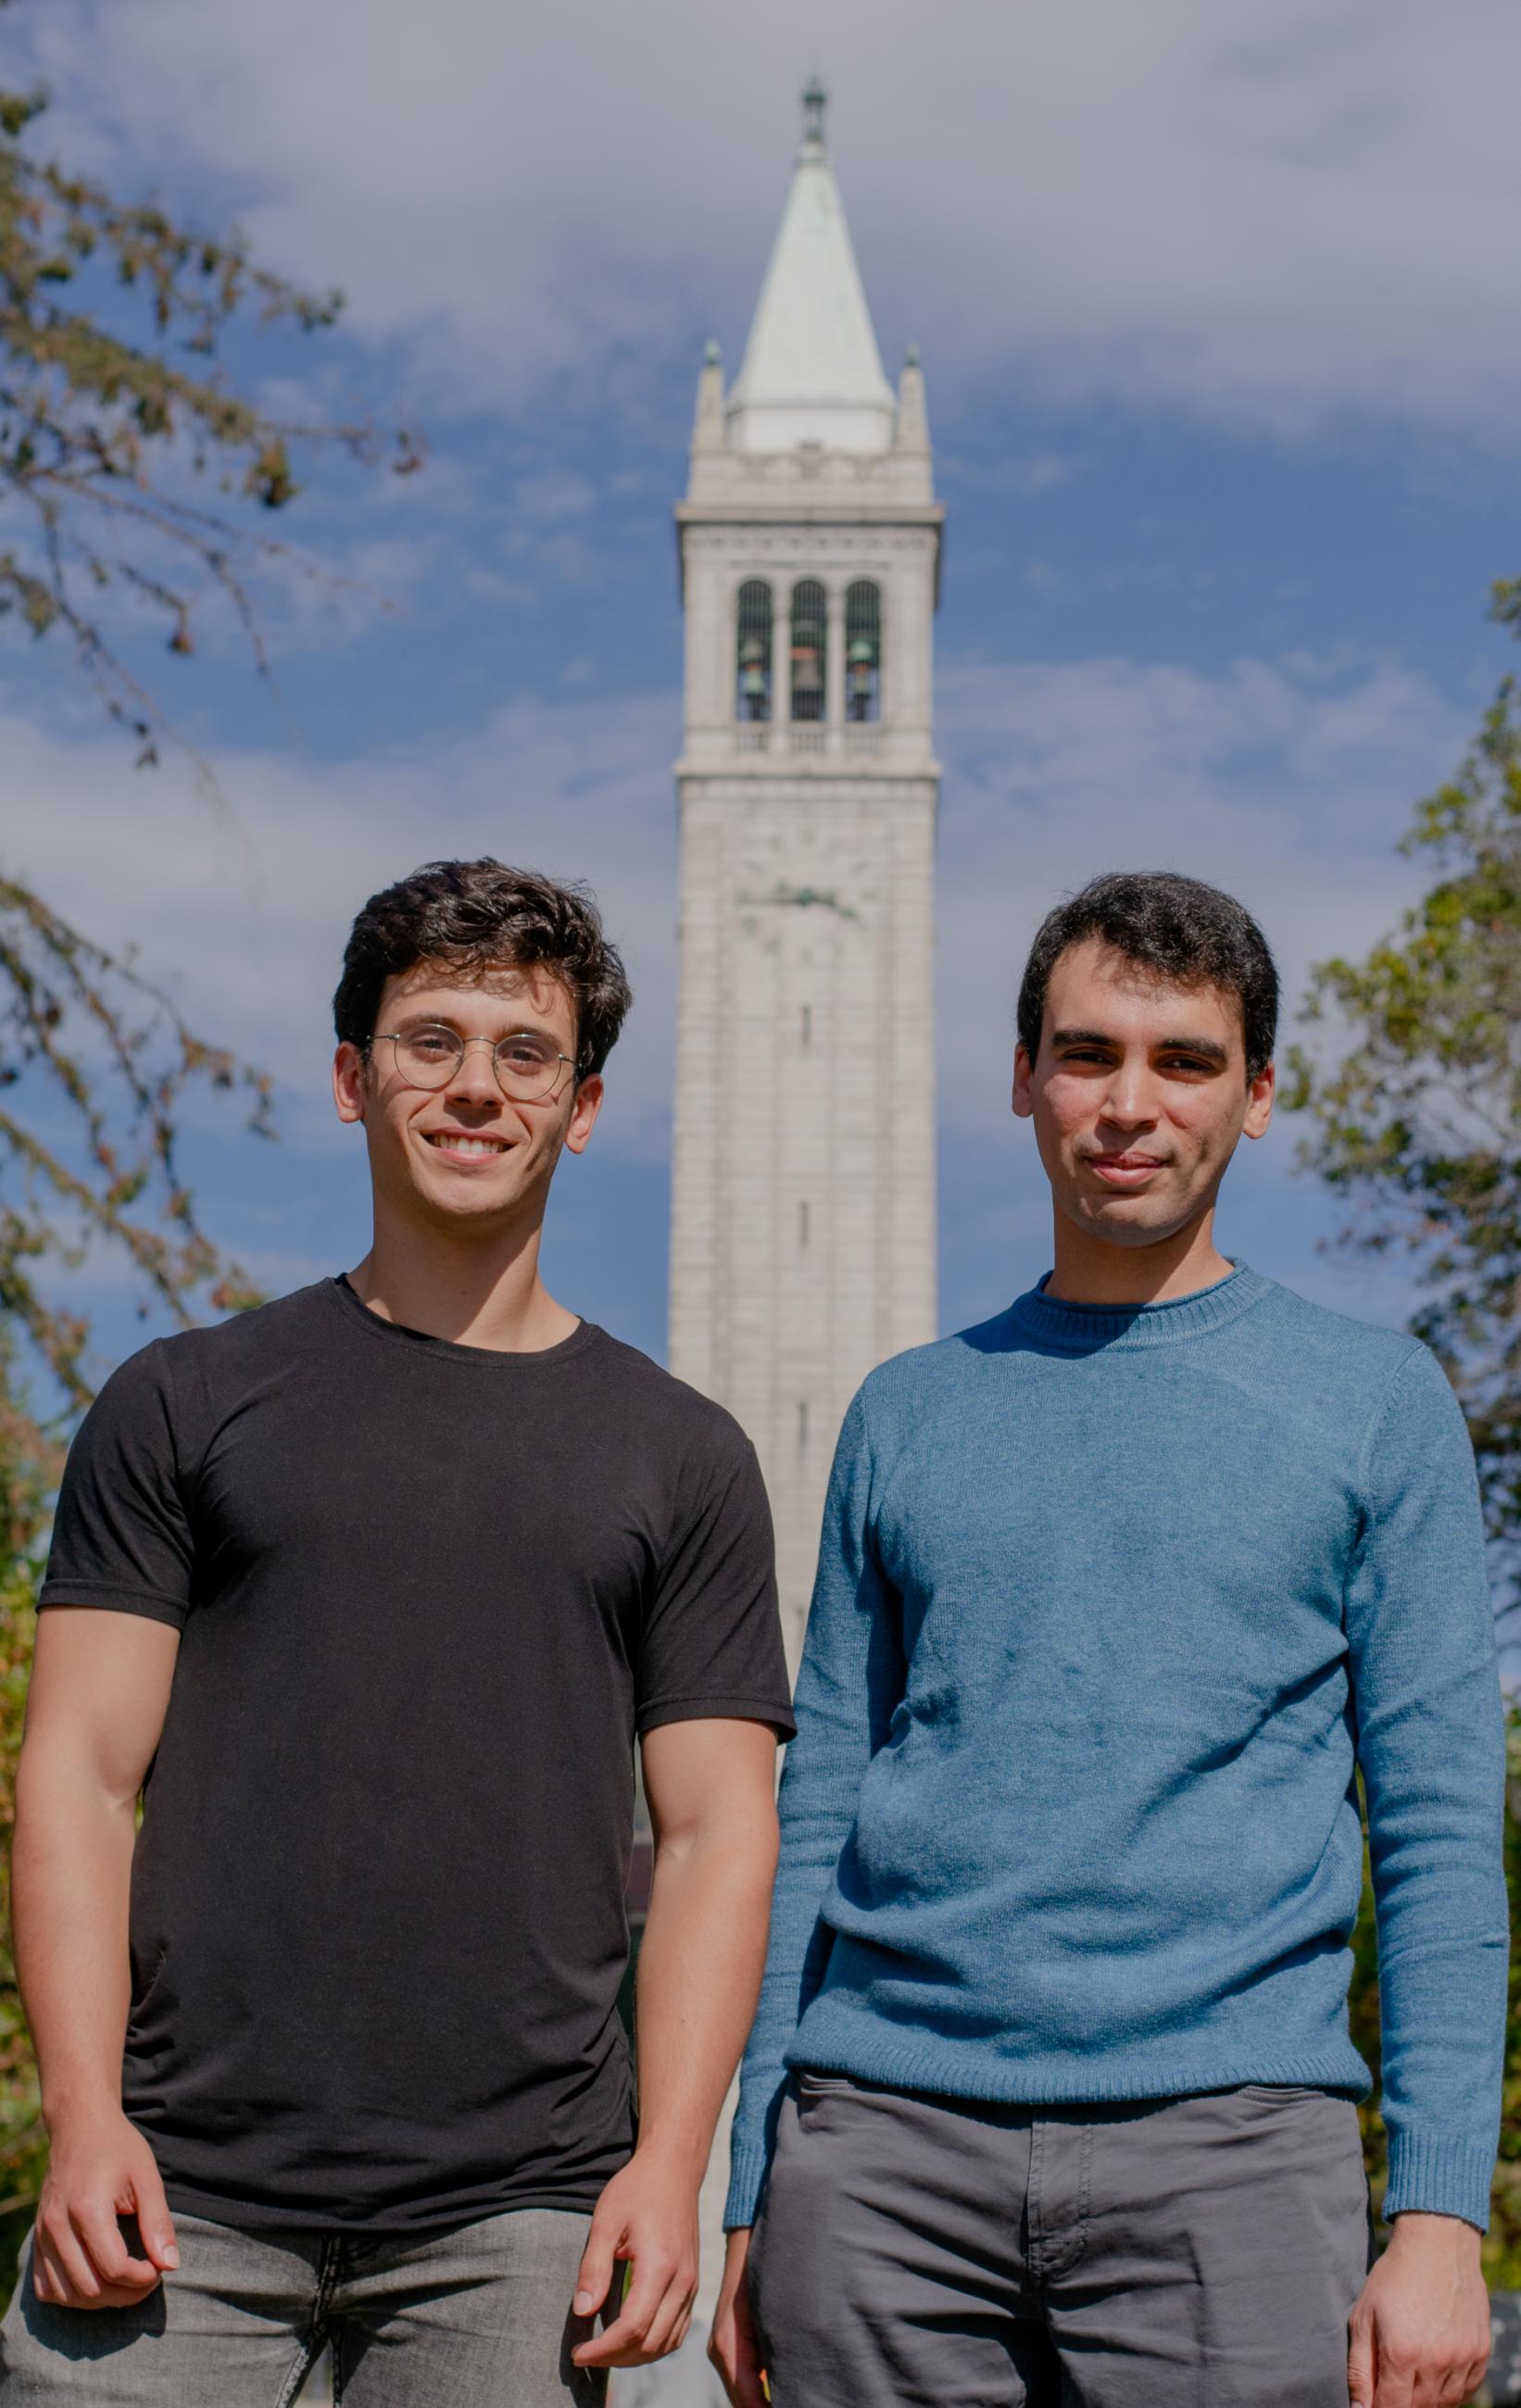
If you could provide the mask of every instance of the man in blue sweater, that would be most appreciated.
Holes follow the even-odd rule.
[[[1479,2256],[1497,2138],[1508,1955],[1501,1859],[1502,1728],[1472,1451],[1446,1379],[1418,1342],[1321,1311],[1216,1250],[1215,1197],[1236,1144],[1269,1126],[1278,980],[1260,929],[1232,898],[1182,876],[1103,877],[1052,914],[1037,937],[1021,992],[1013,1109],[1031,1122],[1055,1199],[1055,1270],[997,1319],[881,1367],[850,1408],[835,1465],[782,1798],[782,1849],[767,1973],[735,2127],[730,2255],[712,2349],[737,2408],[759,2408],[763,2367],[777,2408],[1456,2408],[1481,2376],[1489,2337]],[[1355,2102],[1370,2080],[1349,2036],[1345,2003],[1362,1866],[1360,1770],[1378,1910],[1390,2245],[1372,2269]]]

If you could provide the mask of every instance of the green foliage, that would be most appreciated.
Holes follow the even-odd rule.
[[[214,592],[237,612],[260,668],[266,666],[251,580],[260,568],[293,557],[256,523],[287,507],[299,491],[294,447],[320,437],[368,458],[380,447],[368,425],[288,425],[235,388],[218,366],[219,348],[232,330],[281,321],[309,333],[333,323],[339,295],[309,294],[253,264],[240,236],[186,228],[151,203],[124,201],[34,149],[46,95],[0,89],[0,610],[36,638],[62,631],[108,714],[134,735],[140,763],[155,760],[161,738],[175,734],[160,704],[108,634],[101,608],[108,588],[145,607],[173,654],[192,652],[196,604]],[[420,465],[417,445],[404,432],[395,438],[394,464],[403,473]]]
[[[1315,969],[1303,1018],[1312,1023],[1336,1016],[1350,1034],[1349,1051],[1329,1066],[1292,1048],[1284,1100],[1314,1123],[1301,1156],[1351,1208],[1342,1240],[1372,1253],[1401,1249],[1413,1259],[1424,1298],[1411,1325],[1441,1358],[1462,1402],[1475,1444],[1501,1613],[1516,1612],[1521,1584],[1521,730],[1515,681],[1505,680],[1458,774],[1420,804],[1402,850],[1430,861],[1438,875],[1401,927],[1357,963],[1335,958]],[[1495,614],[1521,627],[1521,588],[1499,588]]]
[[[0,1399],[12,1386],[21,1345],[44,1369],[65,1412],[89,1403],[88,1325],[56,1304],[47,1273],[75,1266],[89,1244],[108,1243],[127,1257],[148,1294],[182,1323],[195,1303],[228,1311],[252,1299],[246,1280],[223,1263],[200,1225],[177,1161],[177,1120],[191,1084],[246,1095],[251,1126],[268,1134],[268,1082],[194,1034],[173,1005],[134,968],[81,938],[33,892],[0,874],[0,1340],[10,1351],[0,1358]],[[58,1133],[35,1109],[41,1089],[61,1108]]]
[[[1513,1952],[1510,1969],[1500,2146],[1491,2197],[1491,2222],[1484,2246],[1485,2273],[1491,2288],[1521,2292],[1521,1959]],[[1352,2039],[1374,2073],[1375,2090],[1360,2111],[1365,2159],[1375,2207],[1381,2201],[1387,2179],[1387,2155],[1378,2091],[1381,2064],[1376,1933],[1371,1886],[1365,1869],[1363,1898],[1352,1942],[1354,1967],[1349,2006]],[[1513,1931],[1521,1932],[1521,1710],[1513,1708],[1509,1718],[1505,1847],[1505,1864]]]

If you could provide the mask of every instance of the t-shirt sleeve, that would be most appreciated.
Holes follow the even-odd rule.
[[[658,1567],[641,1637],[637,1673],[637,1722],[640,1734],[662,1725],[686,1719],[729,1716],[767,1721],[789,1737],[794,1728],[777,1598],[773,1534],[768,1502],[753,1448],[726,1416],[718,1420],[684,1487],[686,1502],[676,1514],[665,1558]]]
[[[86,1416],[69,1448],[39,1606],[88,1606],[136,1614],[183,1627],[192,1601],[193,1538],[179,1467],[173,1394],[165,1346],[159,1341],[133,1357],[110,1377]]]

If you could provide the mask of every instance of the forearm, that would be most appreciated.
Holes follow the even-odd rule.
[[[71,2114],[120,2109],[122,2054],[130,2000],[128,1911],[135,1829],[135,1798],[110,1794],[89,1767],[61,1754],[23,1749],[17,1783],[17,1819],[13,1863],[13,1923],[18,1978],[39,2063],[44,2116],[50,2127]]]
[[[636,1995],[640,2150],[667,2156],[700,2180],[722,2104],[744,2045],[759,1991],[776,1853],[776,1817],[768,1803],[737,1827],[702,1830],[657,1843],[650,1912],[639,1957]]]

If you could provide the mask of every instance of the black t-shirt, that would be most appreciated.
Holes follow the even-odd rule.
[[[222,1325],[152,1343],[113,1375],[80,1428],[68,1460],[42,1604],[94,1606],[160,1619],[183,1632],[131,1876],[132,1995],[122,2101],[159,2159],[171,2204],[237,2226],[418,2229],[521,2206],[586,2209],[632,2146],[631,2086],[616,1998],[628,1950],[624,1899],[631,1847],[634,1735],[680,1719],[735,1715],[792,1728],[776,1609],[768,1509],[753,1448],[727,1413],[591,1324],[542,1354],[503,1354],[444,1342],[383,1322],[335,1280]]]

